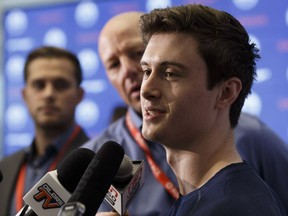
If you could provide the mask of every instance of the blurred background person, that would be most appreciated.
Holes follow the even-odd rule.
[[[0,215],[15,215],[24,206],[23,197],[47,172],[56,169],[59,163],[64,157],[89,139],[81,127],[75,121],[75,111],[76,107],[81,101],[84,95],[84,91],[80,86],[82,79],[82,73],[80,64],[76,56],[70,51],[54,47],[47,46],[34,49],[27,57],[24,69],[24,75],[25,85],[22,92],[23,98],[34,122],[35,132],[35,136],[30,146],[1,160],[0,165],[4,177],[3,181],[0,185],[0,200],[1,206],[0,211]]]

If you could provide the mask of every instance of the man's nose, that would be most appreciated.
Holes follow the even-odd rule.
[[[140,63],[127,58],[128,59],[124,59],[122,63],[122,74],[124,78],[128,78],[126,77],[132,78],[136,78],[142,76],[141,70]]]
[[[156,98],[154,99],[161,97],[161,93],[160,88],[161,83],[159,77],[155,74],[157,73],[151,73],[149,77],[143,79],[141,87],[141,96],[146,99],[151,99]]]
[[[55,87],[51,84],[46,84],[43,90],[43,95],[47,97],[50,97],[54,95],[56,90],[55,91]]]

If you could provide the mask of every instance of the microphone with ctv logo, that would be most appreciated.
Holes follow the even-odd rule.
[[[37,215],[42,216],[57,216],[60,209],[68,200],[78,184],[86,169],[95,155],[93,151],[84,148],[80,148],[73,151],[63,159],[59,165],[57,170],[51,171],[49,172],[37,182],[29,192],[23,198],[26,204],[21,211],[16,214],[16,216],[33,216]]]
[[[95,216],[96,213],[100,205],[103,201],[106,194],[119,168],[124,156],[124,151],[121,145],[113,141],[108,141],[102,146],[96,154],[87,168],[84,174],[72,195],[71,196],[66,205],[64,205],[58,215],[64,216],[73,215]]]

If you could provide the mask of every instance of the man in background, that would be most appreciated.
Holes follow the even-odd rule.
[[[102,30],[99,37],[99,52],[101,60],[104,65],[108,79],[128,106],[128,111],[126,115],[107,128],[104,132],[90,141],[83,146],[96,151],[108,140],[113,140],[122,145],[127,155],[133,160],[145,160],[145,178],[143,187],[136,197],[129,209],[130,215],[146,216],[166,214],[176,199],[175,193],[166,189],[159,180],[153,173],[146,158],[152,158],[155,163],[168,178],[167,182],[172,182],[177,188],[177,181],[171,169],[167,163],[165,151],[163,147],[152,142],[144,141],[149,150],[147,155],[142,148],[142,143],[138,143],[135,138],[141,130],[142,126],[142,119],[140,99],[140,88],[143,76],[143,72],[140,66],[140,61],[145,48],[142,40],[138,32],[138,21],[142,13],[140,12],[127,12],[113,17],[108,21]],[[280,197],[287,203],[288,191],[286,185],[288,173],[286,168],[288,165],[288,147],[275,133],[254,116],[242,113],[240,117],[239,123],[235,130],[237,148],[241,156],[256,169],[259,174],[279,193],[282,193]],[[108,205],[104,202],[99,211],[109,211]],[[99,215],[117,215],[117,213],[97,213]],[[132,128],[127,126],[132,124]]]
[[[75,121],[75,111],[76,107],[81,101],[85,92],[80,86],[82,79],[82,72],[79,60],[72,52],[60,48],[45,46],[33,50],[27,57],[24,69],[24,75],[25,85],[22,91],[23,98],[34,122],[35,132],[35,136],[30,146],[1,160],[0,165],[0,169],[3,173],[3,181],[0,185],[0,215],[15,215],[24,206],[23,197],[47,172],[56,169],[60,161],[73,150],[77,148],[89,139],[81,127]]]

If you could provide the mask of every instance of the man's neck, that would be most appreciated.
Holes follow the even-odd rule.
[[[218,172],[225,167],[233,163],[243,162],[241,158],[234,147],[233,136],[221,144],[217,145],[214,141],[214,143],[217,148],[209,147],[209,145],[205,146],[204,144],[199,148],[195,151],[186,151],[171,149],[166,148],[168,162],[175,173],[177,177],[178,182],[180,191],[181,194],[185,195],[202,186]]]
[[[40,156],[44,155],[47,148],[50,145],[59,137],[63,134],[65,133],[65,131],[69,128],[46,129],[48,128],[42,129],[44,128],[38,128],[36,131],[35,139],[36,149],[37,154]]]

